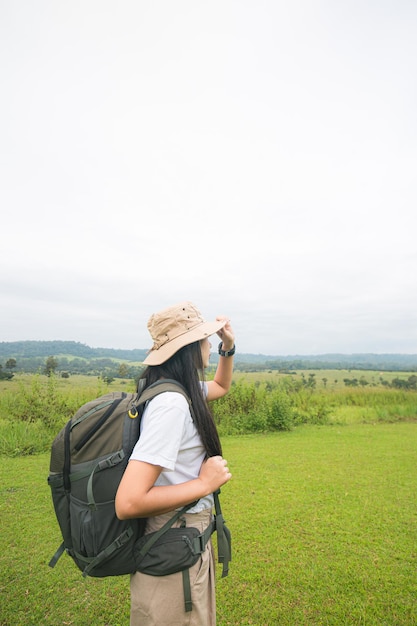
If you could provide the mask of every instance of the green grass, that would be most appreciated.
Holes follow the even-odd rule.
[[[235,381],[244,381],[249,383],[260,382],[275,382],[290,376],[295,379],[300,379],[303,375],[307,380],[310,375],[314,375],[317,384],[317,388],[334,390],[345,389],[344,379],[365,379],[369,385],[378,386],[383,380],[389,383],[395,378],[401,378],[406,379],[416,372],[390,371],[364,370],[346,369],[316,369],[314,370],[291,370],[291,374],[275,370],[252,372],[243,372],[235,371],[233,377]]]
[[[314,393],[312,397],[321,398],[323,404],[327,406],[330,422],[337,424],[370,423],[384,422],[411,421],[417,419],[417,393],[413,391],[405,391],[394,389],[386,389],[382,387],[367,387],[348,389],[320,390]]]
[[[318,626],[322,625],[409,626],[417,624],[417,501],[416,497],[417,423],[354,424],[343,426],[302,426],[291,432],[223,438],[224,452],[233,473],[233,479],[222,491],[222,507],[233,536],[233,557],[229,577],[217,581],[218,626]],[[46,565],[60,542],[47,484],[48,455],[11,458],[0,457],[1,482],[0,495],[1,531],[0,556],[2,601],[0,611],[0,626],[128,625],[129,603],[128,578],[84,580],[67,555],[62,557],[53,571]]]
[[[133,380],[129,379],[117,379],[110,387],[100,378],[94,376],[78,375],[71,375],[69,378],[53,377],[54,385],[58,391],[73,395],[76,391],[82,399],[86,395],[93,397],[104,394],[110,389],[127,386],[133,390],[135,384]],[[11,394],[19,392],[22,386],[28,389],[33,385],[33,381],[37,380],[40,385],[44,386],[48,384],[48,377],[41,374],[15,374],[12,380],[8,381],[0,380],[0,397],[5,394]]]
[[[417,517],[415,465],[417,460],[417,426],[413,424],[336,427],[303,427],[291,433],[229,441],[228,452],[235,478],[230,490],[238,490],[239,497],[228,505],[235,533],[244,540],[238,542],[235,549],[237,576],[227,581],[227,591],[219,585],[219,601],[229,609],[225,623],[268,625],[335,624],[397,625],[417,623],[416,591],[417,537],[416,525]],[[246,492],[249,498],[244,515],[242,500]]]

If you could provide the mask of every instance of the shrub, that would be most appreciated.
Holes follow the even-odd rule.
[[[13,396],[14,400],[9,406],[10,416],[20,421],[31,423],[35,422],[39,420],[47,427],[56,427],[61,424],[64,418],[69,417],[72,413],[72,407],[69,407],[67,402],[63,396],[58,392],[56,382],[56,377],[52,374],[48,377],[46,385],[41,384],[39,376],[34,376],[32,380],[31,385],[27,387],[21,383],[19,385],[19,393]]]
[[[288,431],[292,429],[294,425],[294,413],[288,395],[279,390],[271,393],[268,404],[267,424],[268,430],[275,430]]]
[[[253,384],[241,382],[232,385],[229,394],[212,404],[212,410],[221,434],[239,434],[285,430],[291,430],[294,424],[294,414],[290,399],[285,390],[279,388],[277,384],[266,383],[262,384],[258,380]]]
[[[64,394],[58,389],[56,376],[52,374],[46,378],[36,375],[32,376],[29,386],[19,380],[17,392],[4,394],[1,400],[1,415],[11,421],[22,422],[26,424],[35,424],[39,422],[47,429],[55,431],[63,426],[85,400],[80,398],[78,394]]]

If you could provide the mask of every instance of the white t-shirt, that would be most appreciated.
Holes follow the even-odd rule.
[[[179,484],[198,477],[202,463],[206,455],[201,439],[192,419],[187,400],[182,394],[175,392],[164,392],[152,399],[147,405],[144,411],[141,422],[141,435],[133,450],[130,459],[146,462],[163,468],[155,484],[159,486]],[[201,499],[188,513],[196,513],[213,506],[213,499],[211,495]],[[203,391],[207,394],[207,388],[204,384]]]

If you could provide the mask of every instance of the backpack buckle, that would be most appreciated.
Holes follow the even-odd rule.
[[[204,534],[201,534],[194,538],[192,545],[192,550],[194,554],[200,554],[204,553],[206,545]]]

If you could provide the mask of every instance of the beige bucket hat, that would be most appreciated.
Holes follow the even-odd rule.
[[[165,362],[181,348],[192,343],[203,339],[219,331],[226,323],[225,319],[220,321],[206,322],[195,305],[190,302],[186,301],[163,310],[152,315],[149,320],[147,326],[154,343],[143,363],[147,365],[159,365]]]

